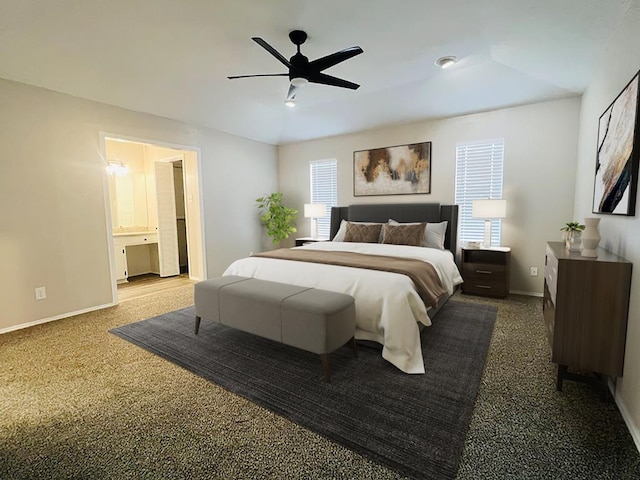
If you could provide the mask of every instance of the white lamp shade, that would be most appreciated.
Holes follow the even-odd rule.
[[[304,217],[311,218],[319,218],[326,217],[326,204],[304,204]]]
[[[485,200],[473,200],[472,205],[472,218],[506,218],[506,200],[498,199],[487,199]]]

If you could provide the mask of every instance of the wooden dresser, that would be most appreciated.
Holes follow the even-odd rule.
[[[462,291],[469,294],[491,297],[504,298],[509,294],[510,262],[511,251],[510,247],[475,248],[461,247],[461,273],[463,278]]]
[[[563,379],[583,381],[583,376],[568,372],[568,368],[613,376],[622,376],[626,335],[632,264],[626,260],[602,249],[598,250],[598,258],[581,257],[580,252],[568,252],[563,242],[548,242],[546,251],[543,308],[547,334],[552,353],[552,362],[558,364],[557,388],[561,391]]]

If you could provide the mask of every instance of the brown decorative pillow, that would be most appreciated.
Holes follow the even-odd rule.
[[[384,224],[383,229],[383,238],[382,243],[387,244],[418,246],[423,246],[426,230],[426,223],[416,223],[414,224],[400,225]]]
[[[382,224],[367,224],[347,222],[347,226],[344,238],[344,242],[374,243],[378,243],[382,226]]]

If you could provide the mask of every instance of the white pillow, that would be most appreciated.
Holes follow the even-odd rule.
[[[439,223],[427,223],[425,230],[425,240],[423,246],[437,249],[444,250],[444,244],[446,231],[448,222],[444,221]],[[389,224],[399,224],[401,223],[389,218]],[[414,223],[407,223],[408,225],[420,223],[419,221]]]
[[[346,233],[347,227],[347,223],[357,223],[367,225],[378,224],[382,224],[378,222],[348,222],[343,219],[341,222],[339,229],[332,241],[337,242],[343,242]],[[379,241],[382,237],[382,228],[381,231]]]

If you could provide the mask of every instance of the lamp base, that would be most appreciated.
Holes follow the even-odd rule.
[[[491,243],[491,220],[487,219],[486,218],[485,223],[484,241],[483,246],[485,248],[489,248],[492,246]]]

